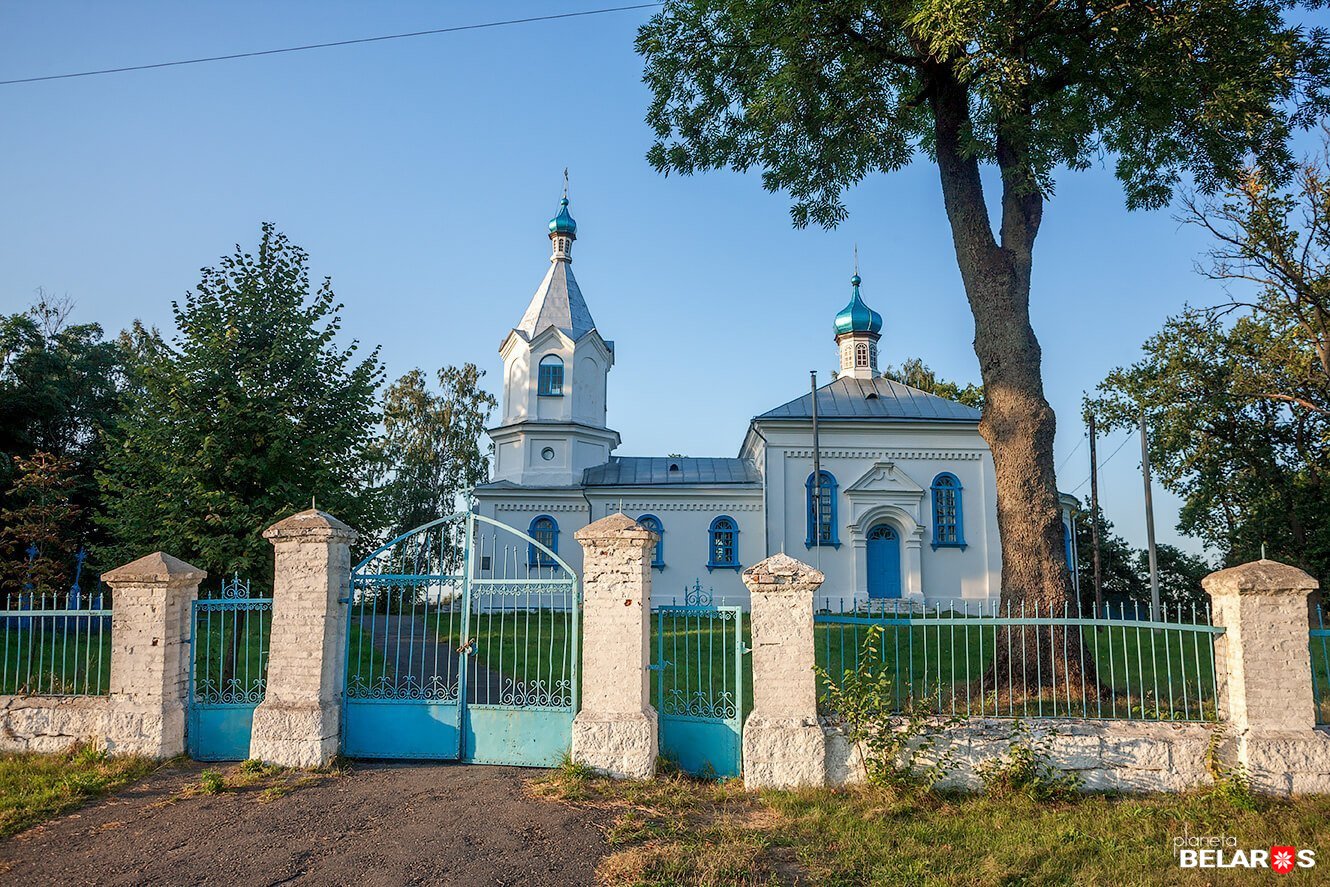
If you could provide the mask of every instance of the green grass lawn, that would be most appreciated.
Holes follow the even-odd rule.
[[[1008,645],[1019,660],[1022,633],[993,626],[885,626],[875,657],[900,709],[907,707],[911,699],[941,713],[1034,716],[1057,714],[1077,716],[1212,719],[1214,715],[1214,673],[1211,635],[1173,629],[1158,632],[1121,626],[1070,631],[1053,645],[1054,662],[1041,660],[1036,664],[1047,673],[1060,673],[1066,664],[1078,669],[1082,660],[1097,673],[1099,692],[1087,681],[1083,693],[1080,685],[1038,688],[1037,672],[1030,671],[1023,686],[1019,672],[995,688],[986,679],[998,651]],[[817,664],[839,683],[844,672],[855,667],[856,655],[864,655],[869,625],[818,622],[815,626],[815,649]],[[1037,649],[1032,630],[1025,640],[1029,652]]]
[[[981,795],[954,795],[872,789],[745,792],[737,780],[720,783],[665,776],[645,782],[612,782],[566,768],[532,781],[535,796],[593,810],[609,818],[605,831],[611,853],[599,863],[599,880],[610,885],[715,885],[815,884],[830,887],[869,885],[1045,885],[1264,884],[1277,877],[1268,870],[1181,870],[1173,853],[1173,838],[1189,835],[1231,835],[1247,850],[1279,844],[1318,850],[1318,866],[1293,875],[1297,883],[1313,883],[1330,856],[1330,797],[1239,804],[1218,793],[1199,791],[1177,795],[1122,796],[1088,795],[1064,802],[1040,804],[1021,798],[998,800]]]
[[[20,631],[16,627],[0,630],[0,694],[97,695],[109,692],[110,642],[109,620],[105,620],[107,631],[89,631],[88,620],[59,617],[31,617],[32,629]]]
[[[0,753],[0,838],[4,838],[77,807],[95,798],[116,790],[152,771],[158,764],[146,758],[126,756],[110,757],[89,747],[80,747],[61,754]]]
[[[271,610],[201,609],[195,610],[193,666],[196,695],[206,695],[221,691],[247,693],[262,687],[266,679],[272,616]]]

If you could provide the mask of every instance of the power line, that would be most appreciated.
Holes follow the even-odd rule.
[[[1132,439],[1132,435],[1128,435],[1123,438],[1123,443],[1117,444],[1117,449],[1108,454],[1108,458],[1100,462],[1098,467],[1102,468],[1113,460],[1113,456],[1116,456],[1120,449],[1126,446],[1128,441]],[[1073,496],[1075,492],[1089,482],[1089,475],[1072,489]]]
[[[1087,438],[1084,434],[1074,448],[1066,456],[1056,470],[1061,471],[1067,464],[1085,442]]]
[[[582,11],[538,16],[394,34],[223,55],[87,71],[4,80],[0,80],[0,86],[75,78],[231,60],[369,43],[415,37],[484,29],[520,24],[540,22],[659,7],[662,2],[652,2]]]

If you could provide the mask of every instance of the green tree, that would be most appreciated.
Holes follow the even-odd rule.
[[[976,326],[974,344],[987,397],[981,429],[994,454],[1005,599],[1059,605],[1068,590],[1053,459],[1055,417],[1043,394],[1040,347],[1030,322],[1029,303],[1035,242],[1058,171],[1083,169],[1111,157],[1129,207],[1162,207],[1185,176],[1207,191],[1230,178],[1248,156],[1276,172],[1289,166],[1287,139],[1293,128],[1308,125],[1327,107],[1330,55],[1325,33],[1288,22],[1290,10],[1318,5],[1310,0],[1181,0],[1169,4],[974,0],[910,3],[887,0],[670,0],[639,32],[636,44],[653,98],[646,118],[658,137],[648,156],[658,171],[688,174],[718,168],[759,169],[766,189],[790,192],[794,224],[833,226],[845,219],[844,190],[872,173],[898,171],[921,153],[936,164],[957,260]]]
[[[908,358],[897,368],[889,365],[884,368],[882,375],[889,379],[966,406],[982,411],[984,404],[984,390],[982,386],[971,383],[961,384],[942,379],[919,358]]]
[[[447,366],[437,371],[438,393],[429,390],[425,374],[415,368],[387,388],[383,410],[383,451],[385,506],[390,538],[456,510],[457,496],[487,479],[488,458],[480,439],[497,400],[479,386],[485,372],[470,362],[460,367]]]
[[[8,498],[8,504],[0,513],[0,586],[9,593],[30,591],[40,595],[67,591],[74,566],[74,528],[80,516],[80,510],[73,500],[77,480],[73,459],[39,452],[27,458],[14,456],[16,478]]]
[[[1257,559],[1265,546],[1270,556],[1299,566],[1318,576],[1330,576],[1330,493],[1324,480],[1330,470],[1330,414],[1265,394],[1272,392],[1325,404],[1320,365],[1296,323],[1279,328],[1271,314],[1252,313],[1233,319],[1212,311],[1190,309],[1167,321],[1162,330],[1143,345],[1144,357],[1131,366],[1114,370],[1099,387],[1100,397],[1092,406],[1105,429],[1136,427],[1141,409],[1147,412],[1152,469],[1162,485],[1182,498],[1178,530],[1200,539],[1229,565]]]
[[[383,377],[377,351],[359,359],[357,342],[339,346],[341,311],[328,278],[312,289],[306,253],[266,223],[255,254],[240,249],[203,271],[200,284],[173,308],[176,332],[171,342],[137,324],[123,339],[132,356],[127,413],[113,430],[106,466],[99,475],[105,510],[101,518],[114,544],[104,560],[123,561],[161,548],[219,575],[235,570],[263,581],[271,576],[271,546],[259,536],[265,526],[313,502],[354,526],[374,532],[382,525],[380,495],[371,482],[376,469],[376,393]]]
[[[1144,581],[1138,568],[1137,553],[1123,537],[1114,532],[1112,523],[1106,519],[1101,508],[1097,515],[1099,527],[1101,581],[1104,597],[1114,596],[1120,598],[1149,599],[1148,576]],[[1078,578],[1083,608],[1089,613],[1093,610],[1094,598],[1093,537],[1090,510],[1082,509],[1076,513],[1074,525],[1079,563]]]
[[[68,323],[74,306],[66,299],[55,299],[39,290],[35,304],[24,312],[0,317],[0,505],[14,492],[16,458],[29,459],[40,453],[67,461],[70,498],[78,517],[61,528],[70,537],[64,542],[73,547],[91,541],[94,530],[89,516],[98,504],[94,470],[103,458],[103,431],[121,410],[123,352],[115,342],[104,341],[100,325]]]

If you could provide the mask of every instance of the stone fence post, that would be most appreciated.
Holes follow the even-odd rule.
[[[347,619],[351,564],[349,547],[358,535],[346,524],[323,512],[312,509],[295,514],[271,526],[263,534],[274,546],[275,567],[270,650],[265,698],[254,711],[250,757],[289,767],[317,767],[329,763],[338,752],[341,738],[340,699],[345,673]]]
[[[813,608],[813,596],[824,580],[823,573],[784,554],[776,554],[745,570],[742,578],[751,595],[752,660],[754,707],[743,728],[743,774],[746,788],[783,788],[824,785],[826,780],[826,740],[817,716]]]
[[[1214,643],[1219,715],[1231,734],[1238,762],[1247,768],[1255,788],[1265,793],[1286,794],[1330,791],[1330,737],[1316,730],[1309,645],[1308,596],[1319,584],[1302,570],[1267,559],[1212,573],[1201,582],[1211,598],[1214,623],[1227,629]]]
[[[592,523],[573,534],[583,549],[582,707],[572,723],[572,759],[614,777],[644,779],[653,776],[658,752],[657,715],[650,703],[649,657],[651,554],[659,538],[620,512]]]
[[[113,591],[107,746],[109,751],[163,758],[184,753],[192,604],[207,573],[163,552],[155,552],[100,576]]]

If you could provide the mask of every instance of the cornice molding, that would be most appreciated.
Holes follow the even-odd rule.
[[[742,503],[709,501],[705,502],[626,501],[621,504],[616,501],[597,501],[597,506],[603,505],[612,513],[622,510],[626,512],[649,513],[664,511],[703,511],[714,512],[747,511],[762,511],[761,503]]]
[[[884,449],[820,449],[819,456],[823,459],[872,459],[876,461],[895,461],[918,460],[936,461],[943,460],[955,460],[976,461],[982,459],[983,451],[952,449],[916,449],[906,450]],[[784,449],[784,455],[788,457],[801,458],[813,458],[812,449]]]

